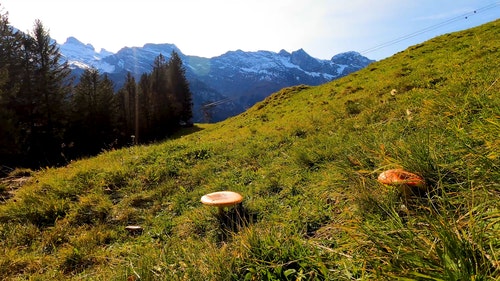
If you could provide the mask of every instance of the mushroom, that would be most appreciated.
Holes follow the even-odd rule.
[[[240,194],[235,192],[229,191],[221,191],[217,192],[211,193],[205,195],[201,197],[201,203],[206,204],[204,205],[214,206],[218,207],[219,211],[219,214],[223,214],[224,211],[223,208],[232,206],[242,202],[243,198]]]
[[[426,192],[425,182],[423,178],[413,173],[406,171],[402,169],[391,169],[383,172],[378,176],[378,180],[380,183],[392,186],[396,186],[401,193],[406,197],[410,196],[415,191],[421,190]]]
[[[125,229],[132,235],[137,235],[142,233],[143,229],[141,226],[133,225],[128,225],[130,226],[126,226]]]

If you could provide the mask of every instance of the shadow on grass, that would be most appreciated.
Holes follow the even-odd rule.
[[[206,129],[196,124],[192,126],[187,126],[183,127],[167,138],[169,139],[177,139],[181,137],[186,136]]]
[[[219,223],[219,229],[218,242],[221,243],[227,242],[232,234],[237,233],[245,227],[246,227],[253,223],[257,220],[257,214],[251,212],[241,204],[237,204],[237,205],[226,210],[219,212],[216,216]]]

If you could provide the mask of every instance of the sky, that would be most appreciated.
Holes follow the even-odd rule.
[[[425,41],[439,35],[477,26],[500,18],[500,0],[380,0],[376,1],[364,0],[42,0],[0,0],[0,12],[7,13],[10,24],[22,31],[32,32],[35,20],[40,20],[53,39],[62,45],[71,35],[85,44],[90,44],[98,51],[103,48],[114,53],[124,47],[141,47],[147,43],[174,43],[183,54],[211,58],[234,50],[253,51],[264,50],[278,52],[283,49],[290,52],[303,48],[309,55],[319,59],[328,59],[337,54],[349,51],[356,51],[371,59],[380,60],[388,57],[411,46]]]

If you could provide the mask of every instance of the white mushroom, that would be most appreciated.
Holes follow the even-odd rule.
[[[223,208],[232,206],[242,202],[243,198],[240,194],[235,192],[229,191],[218,191],[220,192],[216,192],[208,194],[207,194],[201,197],[201,203],[211,206],[215,206],[219,208],[219,213],[222,214],[223,212]]]

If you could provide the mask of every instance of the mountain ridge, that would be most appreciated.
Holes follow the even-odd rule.
[[[65,43],[59,45],[62,54],[66,59],[76,78],[85,69],[91,67],[97,68],[102,74],[107,74],[115,84],[115,89],[119,89],[123,84],[128,71],[138,80],[142,74],[150,72],[155,58],[160,54],[164,55],[168,60],[173,51],[179,54],[186,70],[186,76],[191,86],[194,104],[194,120],[198,122],[202,121],[217,122],[240,113],[281,88],[303,84],[310,85],[319,85],[346,75],[362,68],[375,61],[369,59],[354,51],[342,53],[335,55],[329,60],[323,60],[312,57],[302,49],[291,52],[282,50],[278,53],[264,50],[247,52],[242,50],[228,51],[221,55],[208,58],[197,56],[185,55],[175,44],[167,43],[147,43],[140,47],[123,47],[118,52],[114,53],[101,49],[98,53],[91,44],[85,44],[74,37],[69,37]],[[223,104],[210,108],[210,120],[206,120],[206,105],[222,100],[227,100]]]

